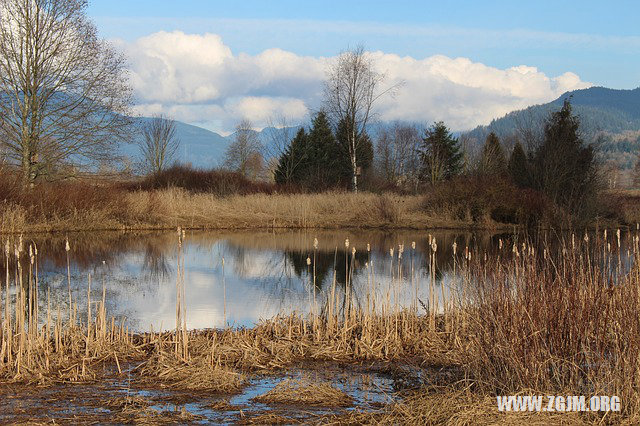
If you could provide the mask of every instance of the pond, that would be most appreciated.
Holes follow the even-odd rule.
[[[191,329],[252,326],[277,314],[304,313],[320,309],[331,294],[336,301],[345,300],[348,292],[350,302],[380,310],[384,305],[422,310],[432,293],[442,308],[442,300],[450,297],[450,288],[456,287],[450,278],[466,247],[479,255],[498,251],[499,240],[514,241],[514,235],[433,230],[428,231],[294,230],[296,231],[187,232],[179,248],[177,231],[133,233],[123,232],[89,234],[69,234],[70,252],[65,251],[65,235],[58,235],[24,239],[24,256],[28,264],[27,247],[34,242],[38,248],[38,278],[40,317],[42,322],[48,301],[52,310],[68,310],[69,276],[72,296],[78,305],[79,319],[86,313],[88,285],[91,280],[91,301],[101,300],[104,287],[109,315],[123,321],[134,331],[167,330],[175,327],[176,305],[176,282],[179,276],[184,285],[187,327]],[[434,257],[431,244],[435,240],[437,247]],[[454,241],[459,259],[454,261]],[[184,269],[179,275],[179,258]],[[8,268],[14,274],[14,265]]]

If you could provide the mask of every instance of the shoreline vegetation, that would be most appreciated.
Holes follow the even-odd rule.
[[[127,380],[126,392],[100,396],[109,399],[109,413],[88,410],[75,421],[144,421],[148,422],[193,421],[201,419],[184,407],[179,416],[152,408],[158,404],[139,392],[150,389],[179,390],[190,394],[182,404],[210,394],[230,395],[241,391],[253,376],[293,370],[300,364],[326,363],[336,365],[415,367],[424,373],[422,382],[407,387],[392,401],[374,410],[354,410],[299,418],[266,413],[251,418],[237,417],[238,422],[263,423],[276,415],[275,423],[310,422],[322,424],[420,424],[441,422],[455,424],[535,421],[550,424],[635,424],[640,418],[640,365],[634,361],[640,357],[640,323],[637,316],[640,305],[640,274],[637,266],[625,270],[624,253],[637,265],[640,256],[640,234],[605,233],[590,237],[574,234],[558,247],[525,241],[500,241],[498,252],[488,254],[453,245],[454,271],[446,290],[432,279],[427,300],[414,297],[409,305],[399,306],[396,292],[414,281],[401,275],[401,264],[411,258],[411,246],[389,251],[389,262],[399,273],[391,277],[391,291],[382,297],[375,294],[376,276],[368,273],[366,294],[351,299],[349,272],[345,283],[332,282],[331,287],[309,299],[309,315],[283,313],[251,328],[187,329],[185,295],[190,285],[184,281],[182,254],[185,234],[178,229],[177,247],[176,318],[174,331],[133,333],[124,322],[115,322],[106,311],[106,294],[98,283],[86,290],[86,312],[78,311],[79,301],[71,298],[54,306],[48,294],[42,296],[38,279],[38,249],[17,239],[4,247],[5,280],[1,322],[0,377],[5,389],[22,390],[35,386],[65,392],[76,384],[87,386],[96,382]],[[495,405],[496,395],[617,395],[621,401],[621,411],[604,413],[499,413]],[[338,408],[352,405],[352,399],[329,383],[284,382],[254,399],[273,407],[279,404],[317,405]],[[435,266],[438,241],[430,241],[430,268]],[[346,240],[343,248],[348,260],[356,251]],[[349,261],[333,268],[353,268]]]
[[[171,230],[179,226],[186,229],[343,229],[347,228],[412,229],[450,229],[511,231],[515,228],[564,228],[633,227],[640,219],[640,194],[636,191],[606,191],[601,194],[596,213],[589,221],[578,221],[566,210],[554,205],[538,192],[519,188],[508,181],[499,179],[460,178],[411,194],[394,191],[363,191],[356,193],[338,190],[307,194],[295,188],[251,182],[234,173],[215,171],[202,171],[178,167],[162,175],[136,181],[112,181],[96,183],[95,179],[35,184],[33,188],[25,188],[8,172],[0,181],[0,233],[26,233],[119,230]],[[179,175],[165,177],[173,172]]]

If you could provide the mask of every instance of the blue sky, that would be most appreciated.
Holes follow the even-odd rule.
[[[203,36],[209,34],[215,35],[236,61],[242,61],[243,54],[258,59],[266,50],[277,49],[293,54],[297,57],[330,58],[349,46],[364,44],[367,50],[420,60],[443,56],[452,60],[460,58],[498,70],[505,71],[522,65],[533,68],[550,79],[569,73],[576,74],[581,82],[575,86],[559,85],[569,89],[591,84],[628,89],[640,86],[640,38],[637,21],[640,16],[640,2],[620,1],[610,4],[600,1],[539,1],[533,2],[499,1],[489,2],[467,1],[432,2],[418,1],[324,1],[320,2],[286,1],[187,1],[91,1],[89,11],[103,37],[120,40],[127,47],[138,46],[140,40],[163,31],[167,33]],[[267,89],[255,93],[245,88],[236,93],[228,93],[224,100],[218,96],[215,102],[228,110],[223,104],[245,97],[259,97]],[[521,98],[523,102],[508,103],[504,109],[528,103],[547,101],[539,91],[531,95],[510,95]],[[211,128],[229,127],[235,116],[226,118],[205,124]],[[458,124],[463,127],[486,119],[476,115]],[[185,103],[163,97],[163,109]],[[301,98],[308,110],[313,109],[314,96]],[[551,81],[547,97],[555,95],[556,82]],[[425,119],[437,118],[437,114],[424,111]],[[477,83],[472,88],[486,91],[486,85]],[[454,106],[449,110],[463,113],[461,105]],[[149,105],[160,98],[143,99]],[[200,43],[197,49],[206,50],[208,45]],[[272,98],[290,98],[271,93]],[[466,82],[456,81],[457,85],[470,86]],[[192,122],[203,121],[194,116]]]

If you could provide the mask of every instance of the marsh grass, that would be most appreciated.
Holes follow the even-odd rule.
[[[364,294],[356,300],[338,292],[334,271],[332,286],[316,296],[308,316],[296,313],[278,315],[249,329],[187,330],[184,301],[190,288],[179,271],[176,285],[176,327],[174,331],[133,334],[107,317],[104,297],[95,303],[87,292],[87,318],[79,318],[75,301],[67,307],[38,306],[37,249],[25,250],[20,238],[5,247],[6,270],[0,354],[0,375],[6,380],[43,384],[96,379],[95,365],[114,362],[120,372],[122,359],[139,360],[131,373],[139,383],[165,384],[177,389],[231,393],[239,391],[246,384],[245,373],[279,371],[300,362],[329,361],[340,363],[389,362],[411,362],[423,365],[457,368],[465,379],[449,388],[429,388],[375,413],[355,413],[343,418],[325,418],[326,422],[379,423],[444,423],[457,424],[530,421],[548,422],[634,422],[640,418],[640,282],[640,238],[637,234],[604,233],[568,236],[557,246],[546,245],[544,235],[535,245],[528,240],[500,241],[498,251],[486,253],[453,245],[453,272],[447,281],[448,291],[438,293],[430,280],[428,301],[416,298],[405,307],[396,300],[394,287],[416,285],[412,278],[403,275],[413,261],[412,249],[396,247],[390,251],[391,287],[383,299],[375,297],[377,277],[369,270]],[[497,412],[494,396],[521,393],[575,395],[619,395],[623,412],[603,414],[588,413],[557,416],[524,414],[504,416]],[[276,401],[276,394],[323,398],[328,388],[298,386],[288,381],[269,397]],[[355,247],[345,241],[345,265],[345,276],[349,281]],[[437,264],[438,242],[432,238],[428,260],[432,276]],[[179,270],[184,267],[181,250],[186,235],[180,230],[177,236]],[[45,322],[38,323],[37,311],[44,312]],[[442,398],[458,401],[443,407]]]

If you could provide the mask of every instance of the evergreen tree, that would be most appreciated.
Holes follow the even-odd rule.
[[[330,124],[325,111],[320,111],[312,121],[312,126],[308,135],[308,149],[307,147],[308,169],[307,177],[305,180],[307,186],[311,188],[322,189],[335,186],[339,180],[339,176],[336,171],[336,163],[340,160],[341,152],[336,140],[332,132]]]
[[[531,187],[530,165],[521,143],[517,141],[513,149],[509,159],[508,166],[509,175],[510,175],[516,185],[520,187]]]
[[[491,132],[487,137],[482,151],[481,168],[482,175],[483,174],[491,175],[502,174],[506,171],[506,160],[499,139],[495,133]]]
[[[336,160],[335,167],[337,180],[337,184],[345,186],[349,185],[353,176],[353,168],[348,154],[351,141],[349,127],[344,119],[339,122],[336,134],[336,139],[338,147],[341,153]],[[373,144],[371,140],[366,132],[362,132],[356,144],[356,165],[358,168],[360,176],[365,176],[372,164],[374,155]]]
[[[580,120],[572,114],[571,103],[566,99],[561,110],[551,114],[545,125],[543,142],[536,152],[534,158],[534,187],[542,191],[555,202],[569,208],[572,213],[579,215],[584,214],[594,200],[598,187],[595,157],[592,145],[586,145],[579,133]]]
[[[422,169],[421,173],[424,179],[433,184],[439,181],[447,180],[459,174],[462,168],[462,159],[463,155],[460,150],[458,139],[453,137],[449,130],[442,121],[433,124],[433,125],[425,131],[425,136],[422,141],[420,152],[422,163]]]
[[[274,174],[275,182],[279,184],[303,184],[308,171],[308,136],[303,128],[300,128],[292,141],[280,158],[279,162]]]

